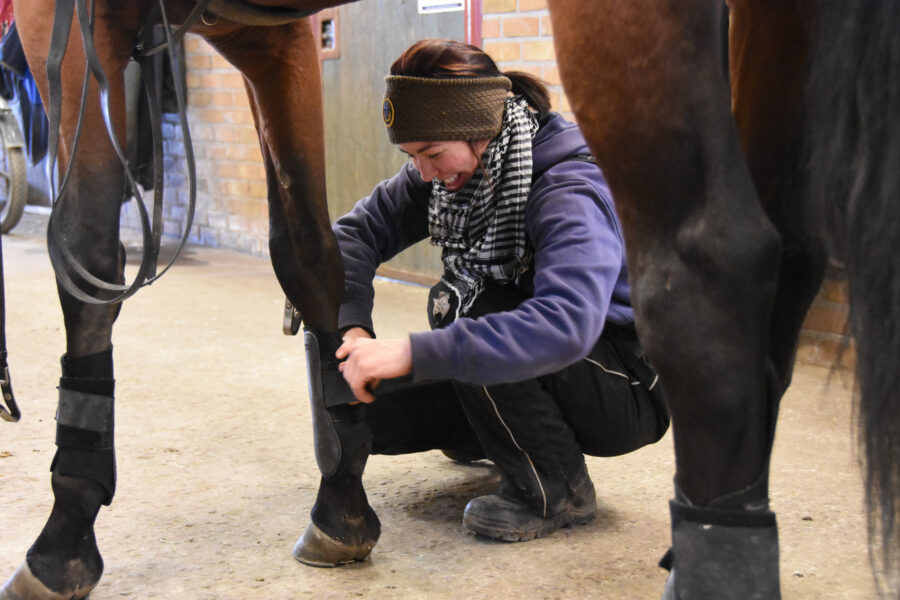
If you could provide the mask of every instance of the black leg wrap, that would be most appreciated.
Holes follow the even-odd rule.
[[[59,392],[59,403],[57,411],[57,452],[51,464],[51,471],[63,475],[86,478],[95,481],[105,489],[107,494],[104,504],[109,505],[115,493],[116,481],[116,469],[114,443],[114,386],[112,356],[112,349],[102,352],[74,359],[63,356]]]
[[[337,475],[351,459],[359,448],[371,441],[371,433],[366,422],[363,408],[359,405],[349,405],[356,400],[338,368],[339,361],[333,355],[342,342],[339,332],[304,328],[309,388],[316,460],[321,473],[326,479]]]
[[[755,511],[722,508],[694,507],[675,499],[670,502],[672,526],[672,547],[659,565],[670,570],[662,600],[750,600],[780,600],[778,535],[775,514],[767,509]]]

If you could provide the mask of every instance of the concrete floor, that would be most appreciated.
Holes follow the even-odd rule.
[[[267,260],[194,246],[162,280],[125,303],[113,336],[116,350],[118,491],[113,505],[102,510],[96,528],[107,569],[91,599],[401,598],[659,598],[666,576],[656,565],[669,542],[668,500],[672,492],[673,461],[671,433],[657,444],[621,458],[587,458],[601,507],[597,519],[588,525],[522,544],[493,543],[465,533],[459,519],[469,498],[492,491],[498,476],[488,463],[461,467],[435,452],[399,457],[372,456],[364,478],[371,502],[383,522],[383,535],[369,562],[347,568],[317,569],[299,565],[289,553],[306,524],[318,484],[309,424],[302,339],[280,334],[282,297]],[[785,599],[867,599],[875,596],[867,559],[862,496],[851,422],[851,391],[846,376],[815,367],[800,367],[784,403],[772,463],[772,503],[780,523],[782,588]],[[25,417],[19,424],[0,423],[0,578],[12,574],[45,521],[52,500],[48,468],[54,449],[54,411],[64,333],[39,219],[27,214],[25,223],[3,239],[6,279],[8,344],[13,385]],[[375,321],[379,336],[391,337],[426,328],[424,288],[378,280]]]

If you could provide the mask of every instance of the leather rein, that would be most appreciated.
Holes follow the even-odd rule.
[[[206,23],[205,12],[245,25],[280,25],[310,16],[318,11],[256,6],[243,0],[198,0],[183,23],[175,29],[169,25],[164,0],[158,0],[160,19],[165,31],[165,41],[148,49],[139,41],[134,56],[140,66],[149,107],[153,143],[154,197],[152,220],[112,124],[109,83],[100,63],[94,42],[93,31],[95,0],[88,9],[86,0],[57,0],[47,61],[48,96],[47,109],[49,125],[48,148],[52,201],[47,233],[49,256],[59,284],[69,295],[87,304],[106,305],[118,303],[135,294],[139,289],[156,281],[173,265],[185,247],[191,231],[196,207],[196,169],[186,112],[185,92],[179,84],[174,85],[188,175],[189,193],[184,230],[176,251],[165,267],[157,274],[162,231],[163,161],[162,112],[159,100],[152,91],[152,72],[147,66],[148,58],[166,48],[179,49],[186,33],[201,19]],[[102,280],[88,272],[68,248],[56,224],[78,145],[86,107],[89,81],[92,74],[98,84],[103,121],[112,145],[125,171],[128,188],[139,209],[142,237],[141,258],[137,272],[131,284],[119,284]],[[67,47],[73,18],[76,13],[86,59],[78,120],[66,171],[58,185],[54,171],[57,160],[62,106],[61,64]],[[13,422],[18,421],[21,415],[12,391],[7,360],[2,269],[2,246],[0,246],[0,398],[0,419]],[[181,81],[181,68],[174,52],[169,52],[170,67],[176,82]],[[70,275],[70,271],[98,291],[91,292],[76,284]]]

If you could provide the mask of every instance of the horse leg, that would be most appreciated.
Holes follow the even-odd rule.
[[[778,396],[784,393],[790,382],[800,327],[824,277],[827,256],[817,217],[804,201],[808,176],[804,137],[808,52],[811,32],[809,8],[801,3],[775,4],[732,0],[730,46],[733,110],[745,158],[765,210],[782,238],[782,248],[777,288],[769,328],[769,357],[779,385]]]
[[[46,599],[57,600],[86,597],[101,577],[103,566],[92,526],[102,504],[109,505],[114,495],[116,478],[113,439],[113,393],[114,385],[111,332],[119,307],[86,305],[58,288],[66,332],[66,353],[63,357],[57,416],[57,452],[51,464],[54,505],[45,527],[27,553],[26,561],[0,591],[2,600]],[[96,85],[92,85],[78,155],[71,156],[71,146],[77,115],[84,64],[79,33],[72,31],[62,69],[63,93],[61,124],[60,165],[62,171],[70,160],[73,164],[67,190],[53,217],[61,240],[88,271],[107,281],[121,281],[124,267],[118,236],[119,209],[124,184],[122,168],[107,138],[101,118]],[[120,133],[124,132],[124,100],[121,76],[128,59],[130,26],[136,26],[137,14],[130,8],[110,11],[98,6],[94,28],[98,54],[110,79],[113,123]],[[15,6],[19,31],[42,96],[47,99],[44,52],[49,48],[49,14],[53,14],[53,2],[18,2]]]
[[[315,42],[307,20],[289,25],[269,28],[249,28],[208,36],[211,43],[243,72],[260,139],[267,176],[270,218],[270,253],[277,278],[293,306],[298,307],[306,325],[305,334],[316,459],[322,475],[317,499],[311,513],[311,523],[293,550],[294,556],[301,562],[316,566],[329,566],[366,559],[380,535],[380,523],[368,503],[361,478],[371,447],[372,437],[361,406],[348,406],[354,399],[338,368],[334,353],[342,338],[337,329],[337,310],[343,290],[343,265],[330,225],[325,198],[324,135],[322,119],[321,80]]]
[[[781,387],[768,363],[769,323],[777,286],[780,239],[760,204],[740,148],[720,59],[719,0],[660,0],[648,3],[623,3],[612,0],[584,3],[550,0],[562,79],[580,124],[611,186],[625,231],[635,317],[644,348],[660,374],[671,407],[676,455],[676,499],[672,502],[674,567],[664,593],[666,598],[779,598],[777,532],[774,515],[768,509],[768,463]],[[585,30],[602,25],[602,36]]]

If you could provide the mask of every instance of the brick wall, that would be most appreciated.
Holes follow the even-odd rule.
[[[552,30],[546,0],[482,0],[482,46],[503,71],[518,70],[530,73],[544,80],[550,90],[552,107],[570,120],[574,118],[562,88],[557,67],[552,35]]]
[[[200,37],[188,35],[185,44],[187,71],[187,116],[193,143],[197,177],[197,205],[190,241],[203,245],[226,248],[258,255],[268,255],[268,228],[265,174],[257,135],[241,75]],[[164,235],[168,238],[182,235],[188,196],[187,177],[181,128],[176,115],[166,114],[164,118],[163,132],[165,152],[165,168]],[[138,224],[137,209],[131,204],[124,210],[124,226],[134,229]],[[147,192],[148,203],[152,200],[152,192]]]
[[[805,319],[800,336],[797,361],[808,364],[816,364],[829,367],[838,364],[843,367],[854,368],[856,363],[855,347],[844,336],[848,311],[846,282],[836,278],[825,281],[821,289]]]
[[[191,242],[267,256],[267,216],[265,176],[257,136],[240,74],[199,37],[189,35],[186,40],[188,111],[197,169],[197,208]],[[503,70],[523,70],[541,78],[548,84],[554,109],[573,119],[569,105],[561,86],[555,61],[550,20],[545,0],[482,0],[482,45]],[[803,326],[798,354],[798,361],[831,366],[840,356],[842,365],[851,366],[856,362],[853,346],[845,348],[842,341],[847,312],[845,287],[841,282],[826,282]],[[174,115],[166,115],[164,127],[166,167],[165,237],[180,236],[183,230],[187,197],[186,173],[180,126]],[[133,228],[137,226],[137,213],[133,205],[127,205],[124,211],[123,226]]]

